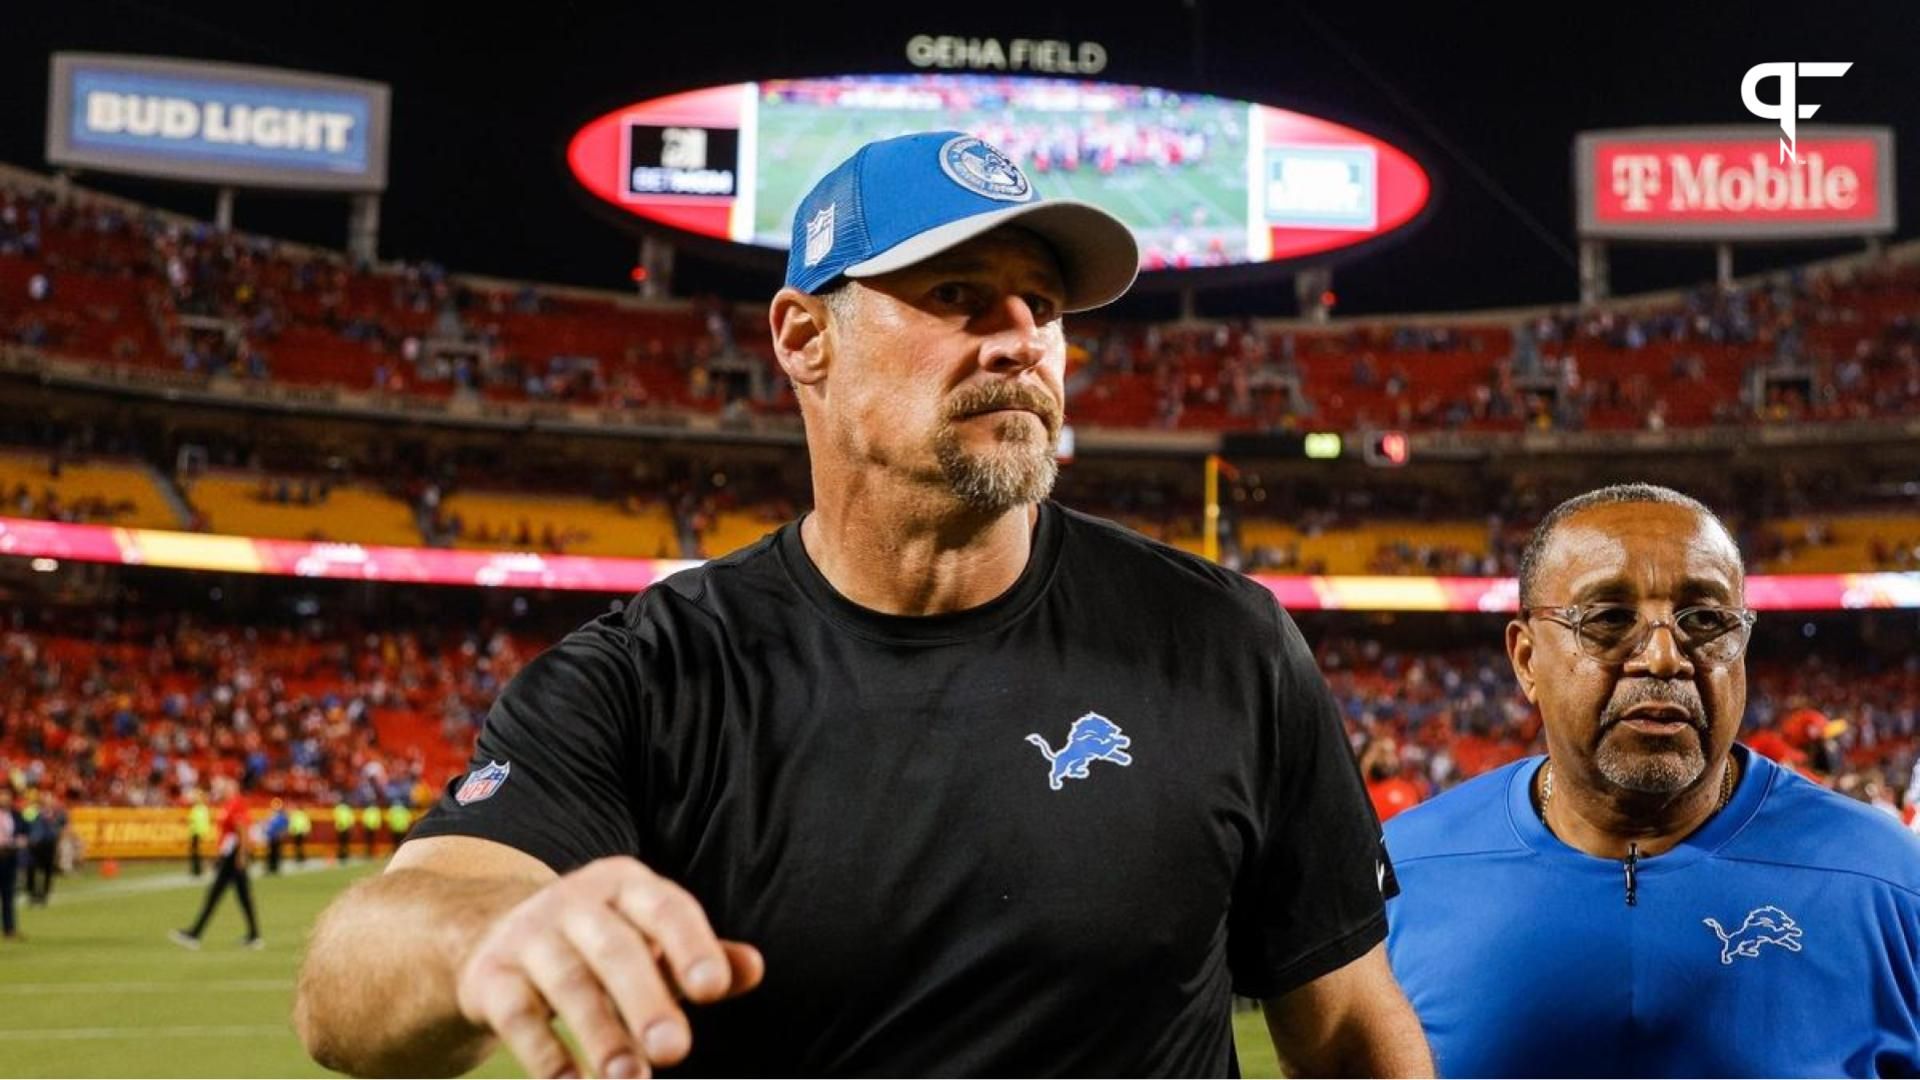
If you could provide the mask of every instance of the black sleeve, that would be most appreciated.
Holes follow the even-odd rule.
[[[1250,788],[1264,798],[1265,817],[1233,897],[1229,926],[1229,959],[1237,993],[1256,998],[1276,997],[1355,960],[1386,938],[1385,900],[1399,891],[1387,859],[1380,826],[1351,753],[1338,709],[1307,645],[1292,619],[1273,603],[1278,633],[1275,712],[1261,741],[1264,775]]]
[[[497,698],[482,727],[468,773],[455,777],[408,838],[448,835],[480,837],[523,850],[563,874],[597,858],[619,854],[640,855],[635,811],[641,794],[633,767],[644,704],[633,636],[619,614],[609,613],[573,632],[525,666]]]

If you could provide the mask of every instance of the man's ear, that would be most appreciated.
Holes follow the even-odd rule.
[[[773,348],[776,360],[790,380],[797,385],[813,385],[825,378],[830,357],[826,334],[827,304],[822,298],[804,293],[791,287],[783,287],[771,301],[769,315]]]
[[[1537,704],[1537,680],[1533,670],[1535,651],[1530,629],[1524,621],[1517,619],[1507,623],[1505,638],[1506,651],[1521,688],[1528,701]]]

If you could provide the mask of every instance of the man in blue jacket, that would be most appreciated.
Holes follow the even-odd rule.
[[[0,935],[7,940],[17,940],[19,936],[16,923],[15,892],[19,865],[26,855],[28,840],[28,824],[14,804],[14,791],[0,774]]]
[[[265,830],[268,846],[268,858],[267,873],[279,875],[285,846],[290,832],[290,818],[282,800],[277,798],[272,801],[272,814],[267,823]]]
[[[1442,1075],[1914,1076],[1920,1069],[1920,848],[1891,818],[1811,784],[1734,742],[1746,700],[1743,658],[1754,615],[1745,606],[1741,556],[1725,527],[1695,500],[1661,487],[1622,484],[1573,499],[1546,517],[1521,560],[1519,616],[1507,626],[1506,648],[1523,691],[1541,709],[1549,752],[1468,783],[1389,822],[1386,843],[1404,891],[1389,907],[1391,963],[1423,1023]]]
[[[47,906],[57,868],[59,846],[67,826],[67,813],[60,800],[50,793],[42,792],[37,804],[31,804],[23,814],[28,826],[27,863],[27,886],[30,906]]]

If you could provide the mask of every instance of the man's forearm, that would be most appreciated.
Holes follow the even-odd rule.
[[[490,1037],[461,1016],[456,994],[457,964],[493,921],[539,889],[541,883],[521,880],[456,878],[420,870],[399,870],[360,882],[328,907],[316,926],[300,975],[295,1008],[295,1024],[309,1053],[323,1066],[356,1075],[454,1075],[474,1067],[490,1049]]]
[[[1265,1004],[1268,1027],[1284,1070],[1290,1075],[1327,1076],[1431,1077],[1435,1070],[1419,1018],[1392,975],[1383,943],[1348,964]]]
[[[1382,1077],[1432,1077],[1437,1073],[1418,1018],[1409,1006],[1397,1002],[1394,1007],[1350,1019],[1334,1038],[1333,1045],[1335,1075]]]
[[[1312,1040],[1284,1039],[1281,1031],[1273,1028],[1271,1009],[1269,1013],[1270,1028],[1284,1071],[1293,1076],[1434,1077],[1435,1068],[1418,1018],[1402,999],[1377,1009],[1347,1014],[1329,1025]]]

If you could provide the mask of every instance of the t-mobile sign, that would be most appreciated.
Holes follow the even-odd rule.
[[[1896,227],[1892,132],[1885,128],[1801,128],[1795,159],[1781,160],[1777,130],[1757,128],[1647,129],[1583,133],[1576,139],[1575,164],[1580,233],[1595,238],[1743,240],[1806,238],[1889,233]]]

